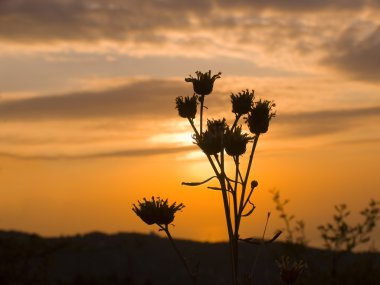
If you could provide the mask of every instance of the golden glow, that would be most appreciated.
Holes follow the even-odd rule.
[[[174,100],[176,96],[188,96],[193,94],[192,86],[183,79],[197,70],[222,71],[222,78],[216,81],[213,94],[206,98],[205,119],[225,117],[229,123],[234,119],[229,103],[231,93],[254,88],[256,97],[275,101],[277,114],[268,133],[260,137],[251,178],[260,181],[252,199],[257,207],[252,218],[244,219],[243,234],[249,236],[261,235],[267,212],[275,210],[268,190],[276,188],[290,201],[289,211],[305,221],[312,244],[320,244],[316,226],[330,220],[334,204],[347,203],[355,214],[372,198],[379,199],[380,180],[377,173],[380,168],[380,109],[379,66],[374,59],[380,58],[378,8],[368,3],[355,10],[350,6],[339,9],[339,3],[312,9],[306,5],[293,10],[292,1],[277,1],[260,4],[241,1],[240,6],[223,6],[222,1],[200,7],[184,1],[177,2],[176,9],[152,1],[143,6],[137,1],[129,1],[127,5],[138,5],[140,22],[129,26],[125,20],[134,9],[126,9],[120,1],[119,13],[114,13],[115,6],[100,5],[86,6],[78,11],[67,5],[77,22],[57,20],[49,14],[51,25],[41,27],[40,15],[47,9],[30,9],[21,3],[8,3],[15,21],[0,31],[0,211],[0,228],[30,231],[46,235],[71,234],[93,230],[148,232],[155,229],[142,223],[131,210],[131,205],[141,198],[156,195],[184,203],[186,207],[175,220],[175,235],[184,238],[215,241],[227,239],[220,192],[201,187],[185,187],[180,183],[203,181],[214,174],[203,154],[193,143],[193,131],[186,119],[178,118]],[[283,225],[273,212],[268,233]],[[19,22],[31,23],[27,30],[20,30]],[[13,5],[21,5],[25,10],[19,9],[12,9]],[[49,0],[49,7],[55,7],[55,0]],[[166,17],[155,17],[161,10]],[[217,186],[213,179],[208,185]],[[379,228],[374,236],[380,237]],[[199,116],[194,122],[199,125]]]

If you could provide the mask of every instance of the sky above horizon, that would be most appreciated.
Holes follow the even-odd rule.
[[[183,79],[198,70],[223,73],[206,102],[208,118],[226,117],[232,119],[229,95],[246,89],[255,90],[256,97],[275,101],[277,116],[272,120],[269,132],[260,138],[251,176],[260,182],[253,200],[257,207],[255,215],[243,222],[242,235],[261,236],[267,211],[274,211],[270,190],[278,189],[283,197],[289,199],[288,212],[305,221],[308,238],[314,246],[321,243],[316,227],[331,220],[334,205],[345,202],[352,211],[352,223],[359,221],[359,211],[366,206],[370,198],[380,199],[380,40],[380,2],[375,0],[293,1],[267,0],[247,1],[204,0],[188,1],[161,0],[103,1],[65,0],[0,0],[0,228],[35,232],[45,235],[71,234],[96,230],[108,232],[125,231],[149,232],[156,229],[141,223],[131,210],[132,204],[143,197],[158,196],[185,203],[186,208],[176,217],[174,235],[183,238],[214,241],[226,239],[221,195],[202,187],[190,189],[180,185],[182,181],[199,181],[208,178],[212,170],[191,140],[191,129],[175,110],[175,97],[192,95],[192,87]],[[269,234],[283,225],[275,211],[269,225]],[[380,247],[380,227],[374,232],[375,246]]]

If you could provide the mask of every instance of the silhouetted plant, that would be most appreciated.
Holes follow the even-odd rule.
[[[272,199],[275,204],[275,208],[279,215],[280,219],[282,219],[284,223],[285,227],[281,229],[285,234],[285,238],[287,242],[299,244],[306,246],[308,243],[305,232],[305,224],[303,220],[294,220],[295,217],[294,215],[289,215],[285,209],[285,206],[289,203],[289,199],[282,200],[280,194],[281,193],[277,190],[274,189],[270,191],[273,195]],[[293,224],[293,220],[295,223],[295,225]]]
[[[372,199],[366,208],[359,213],[365,218],[362,222],[352,226],[348,224],[347,219],[351,212],[348,209],[346,204],[335,205],[336,214],[333,215],[333,223],[328,223],[325,225],[320,225],[318,228],[320,232],[326,248],[336,251],[351,251],[359,245],[370,241],[370,235],[376,225],[377,220],[380,218],[380,210],[379,208],[380,202],[376,201]]]
[[[203,73],[197,70],[196,77],[190,76],[184,80],[193,84],[194,94],[190,97],[176,97],[176,106],[180,117],[186,117],[192,127],[194,142],[205,154],[215,174],[201,182],[183,182],[182,185],[193,186],[199,186],[215,178],[220,182],[218,186],[208,186],[209,189],[221,191],[229,240],[232,270],[234,284],[238,284],[238,263],[239,257],[238,240],[248,241],[252,238],[240,239],[239,232],[242,218],[250,216],[256,207],[251,201],[254,190],[258,185],[257,181],[249,182],[254,154],[260,136],[268,131],[270,121],[275,115],[273,109],[275,105],[272,101],[262,100],[255,101],[254,91],[244,90],[236,94],[231,93],[232,112],[236,115],[230,127],[225,118],[214,120],[207,120],[207,128],[203,132],[203,119],[205,96],[211,94],[216,79],[220,79],[220,72],[212,76],[210,71]],[[248,144],[251,144],[247,167],[244,172],[240,165],[241,156],[245,154]],[[233,161],[235,168],[232,174],[227,174],[225,166],[228,156]],[[199,125],[194,122],[196,112],[193,107],[199,107],[194,102],[194,95],[200,104],[199,111]],[[246,127],[251,133],[245,132],[239,120],[245,116],[244,120]],[[273,240],[280,234],[276,234]]]
[[[296,261],[292,261],[289,256],[283,256],[279,259],[281,260],[276,260],[276,262],[280,270],[280,273],[281,279],[284,283],[288,285],[290,284],[294,284],[297,280],[300,274],[301,273],[307,268],[307,264],[302,260]]]
[[[178,204],[175,202],[169,206],[168,199],[164,200],[159,197],[152,197],[150,201],[145,198],[144,197],[142,202],[138,201],[138,207],[134,203],[132,209],[146,224],[151,225],[155,224],[159,227],[159,231],[163,231],[167,236],[172,246],[179,257],[187,272],[193,284],[197,283],[198,268],[194,272],[188,263],[174,241],[169,230],[169,226],[174,220],[176,212],[181,211],[185,207],[182,203]]]
[[[336,285],[338,282],[338,274],[337,270],[339,261],[344,254],[351,251],[358,246],[366,243],[370,241],[371,234],[376,225],[377,220],[380,218],[380,210],[379,208],[380,202],[371,199],[367,207],[359,213],[365,218],[362,222],[355,225],[349,225],[347,219],[351,213],[348,209],[346,204],[335,205],[336,214],[333,215],[333,222],[325,225],[320,225],[318,228],[320,232],[321,236],[324,241],[324,246],[332,251],[332,261],[331,276]]]
[[[200,182],[183,182],[182,185],[193,186],[198,186],[206,183],[215,178],[220,182],[218,186],[208,186],[209,189],[221,191],[228,233],[231,261],[233,284],[238,284],[238,262],[239,258],[238,241],[243,241],[255,244],[254,239],[250,238],[240,239],[239,232],[242,218],[250,216],[256,207],[251,201],[254,190],[259,184],[256,180],[249,182],[253,159],[257,144],[260,136],[268,131],[270,121],[275,115],[273,109],[275,105],[272,101],[264,100],[255,100],[254,91],[244,90],[235,94],[230,95],[233,113],[235,117],[230,127],[225,118],[208,120],[206,124],[206,130],[203,130],[203,118],[205,98],[212,93],[215,81],[221,77],[221,72],[214,75],[209,71],[204,73],[197,70],[195,78],[191,75],[184,81],[192,83],[194,94],[186,97],[180,96],[175,99],[175,106],[180,117],[186,118],[192,127],[194,143],[202,150],[208,160],[215,175]],[[145,222],[150,225],[155,224],[167,235],[186,268],[190,277],[195,285],[197,272],[192,271],[174,243],[169,231],[168,225],[173,221],[175,212],[180,210],[184,207],[182,204],[169,206],[167,201],[153,198],[149,201],[144,198],[143,202],[139,202],[138,206],[134,205],[133,211]],[[244,172],[242,169],[240,162],[242,156],[246,153],[248,144],[251,144],[247,166]],[[228,174],[225,167],[227,159],[231,160],[235,166],[232,174]],[[269,242],[273,242],[282,232],[277,232]],[[199,112],[199,124],[194,121]],[[241,119],[244,119],[245,125],[240,124]],[[243,130],[243,125],[248,131]]]

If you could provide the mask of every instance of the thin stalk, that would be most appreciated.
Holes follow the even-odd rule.
[[[236,166],[235,173],[235,181],[234,190],[232,193],[233,201],[234,205],[234,221],[235,225],[234,238],[233,243],[234,241],[235,254],[234,259],[235,257],[235,268],[237,276],[238,274],[238,264],[239,250],[238,246],[239,232],[239,226],[237,222],[239,219],[238,214],[237,195],[238,182],[239,168],[239,156],[237,156],[235,166]]]
[[[208,159],[214,171],[216,176],[219,177],[220,174],[219,173],[218,169],[216,167],[214,162],[210,156],[206,154],[206,156]],[[188,118],[189,122],[193,129],[197,138],[200,139],[200,134],[196,128],[192,119]]]
[[[266,231],[270,216],[270,212],[268,212],[266,221],[262,237],[262,241],[260,245],[259,246],[255,259],[255,260],[252,266],[251,271],[251,275],[252,277],[254,272],[261,250],[261,248],[264,243],[265,235]]]
[[[240,214],[242,214],[246,206],[250,200],[250,198],[253,192],[254,188],[253,187],[250,191],[250,192],[247,197],[247,198],[244,203]]]
[[[202,135],[203,118],[203,114],[204,102],[204,95],[201,95],[200,100],[199,98],[200,102],[200,135]]]
[[[222,139],[222,146],[220,166],[221,166],[221,174],[219,178],[220,183],[222,190],[222,194],[224,205],[226,218],[227,226],[229,237],[229,241],[231,253],[231,261],[233,277],[233,285],[237,285],[237,279],[238,275],[237,270],[237,248],[235,245],[235,235],[233,231],[231,219],[231,214],[230,209],[228,203],[227,190],[225,182],[226,180],[225,172],[224,167],[224,157],[223,136]]]
[[[237,227],[239,229],[241,218],[241,216],[245,206],[248,203],[244,203],[245,201],[245,193],[250,172],[254,155],[257,144],[259,138],[259,134],[254,137],[254,138],[250,156],[247,168],[245,177],[243,183],[242,187],[242,191],[240,199],[239,211],[237,223],[238,224]]]
[[[189,266],[189,265],[184,257],[181,253],[174,241],[169,231],[168,225],[163,226],[158,224],[158,225],[166,234],[172,246],[180,259],[182,263],[186,269],[188,275],[191,280],[193,285],[196,285],[197,281],[197,273],[193,273]]]
[[[235,230],[235,234],[239,233],[238,232],[238,228],[236,227],[237,223],[236,224],[238,214],[237,197],[238,180],[239,172],[239,156],[235,156],[237,157],[234,157],[235,165],[235,182],[233,194],[234,202],[234,212]]]
[[[238,169],[238,172],[241,183],[245,182],[244,181],[242,175],[240,171],[240,169]],[[235,156],[233,157],[234,161],[235,164],[239,164],[238,160]]]
[[[235,130],[234,129],[237,125],[238,122],[241,116],[241,114],[237,114],[235,117],[235,120],[231,128],[231,130]]]
[[[230,249],[231,253],[231,257],[234,285],[237,285],[237,274],[235,262],[235,248],[233,240],[234,240],[234,236],[231,219],[230,213],[230,209],[228,201],[227,189],[225,184],[226,176],[224,170],[224,155],[222,150],[222,156],[221,158],[222,162],[220,162],[216,159],[218,164],[220,168],[220,174],[215,164],[210,155],[206,155],[220,183],[222,195],[226,221],[229,239]],[[197,138],[200,139],[202,134],[202,123],[203,111],[204,95],[200,99],[201,105],[200,118],[201,116],[200,123],[200,131],[197,130],[192,119],[188,118],[189,122],[193,129]],[[228,185],[229,183],[227,178]]]
[[[194,124],[194,122],[192,118],[188,118],[188,120],[193,129],[193,131],[194,131],[197,138],[201,137],[200,136],[200,135]]]
[[[224,163],[220,163],[216,158],[218,164],[221,169],[221,174],[218,170],[214,162],[211,157],[212,156],[205,154],[208,159],[220,183],[222,190],[222,194],[225,212],[227,226],[229,238],[231,241],[233,236],[231,217],[230,216],[230,209],[228,201],[227,193],[227,189],[225,183]],[[200,135],[194,124],[193,120],[189,118],[189,122],[198,138],[200,137]],[[224,161],[224,157],[223,155],[223,159]]]
[[[228,190],[232,193],[234,188],[232,187],[230,181],[232,180],[226,175],[228,174],[224,173],[225,180],[227,181]],[[222,167],[221,162],[219,160],[217,155],[214,155],[215,160],[220,168],[221,169]]]
[[[247,169],[246,174],[243,185],[245,186],[244,189],[245,190],[247,182],[248,182],[250,171],[251,168],[254,155],[257,144],[260,134],[257,134],[254,138],[253,144],[251,152]]]

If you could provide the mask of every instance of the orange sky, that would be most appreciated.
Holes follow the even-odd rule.
[[[131,204],[145,196],[159,195],[173,201],[184,202],[186,207],[176,218],[174,236],[201,240],[225,240],[226,235],[220,194],[201,187],[190,189],[180,185],[182,181],[198,181],[206,178],[211,169],[192,143],[190,127],[178,117],[174,105],[174,97],[191,95],[192,89],[183,79],[198,70],[224,73],[215,85],[215,92],[207,98],[207,118],[232,117],[229,104],[229,95],[245,89],[255,89],[256,97],[276,101],[277,117],[273,119],[269,133],[260,138],[252,175],[260,182],[253,201],[257,207],[255,215],[244,221],[243,235],[261,235],[267,211],[274,211],[269,189],[279,189],[283,197],[290,198],[289,211],[305,221],[308,237],[315,246],[321,243],[316,226],[329,221],[335,204],[346,202],[353,212],[352,222],[358,221],[358,211],[365,207],[370,198],[380,199],[380,84],[380,34],[379,3],[373,0],[327,1],[236,1],[125,1],[23,0],[17,1],[5,0],[0,3],[0,228],[22,230],[47,235],[70,234],[95,230],[110,232],[123,231],[149,232],[155,229],[140,222],[131,210]],[[270,233],[282,225],[277,216],[273,214],[269,227]],[[380,243],[379,227],[374,235],[378,248]]]

